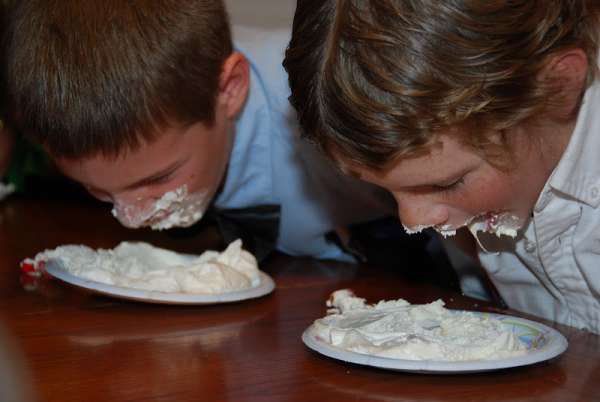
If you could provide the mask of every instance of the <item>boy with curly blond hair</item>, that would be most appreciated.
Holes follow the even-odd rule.
[[[600,82],[597,77],[600,3],[592,0],[442,1],[424,0],[334,1],[298,0],[291,41],[284,61],[292,91],[291,102],[297,110],[303,132],[346,172],[391,190],[397,202],[399,217],[410,232],[432,227],[445,236],[458,235],[465,249],[473,251],[510,307],[560,322],[600,333],[600,166]],[[478,249],[465,228],[470,228],[482,247]]]

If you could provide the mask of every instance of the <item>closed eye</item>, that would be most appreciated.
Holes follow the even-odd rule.
[[[425,184],[409,188],[405,191],[407,191],[414,195],[444,194],[449,194],[456,191],[460,190],[463,185],[465,181],[463,177],[447,183],[429,184]]]
[[[445,184],[447,183],[432,185],[433,190],[439,192],[450,192],[457,191],[464,183],[464,176],[452,182]]]
[[[149,179],[146,183],[148,185],[161,184],[170,180],[173,175],[174,171],[172,171],[165,174]]]
[[[156,185],[164,183],[172,179],[177,172],[187,161],[187,159],[183,159],[185,160],[179,161],[163,170],[145,178],[125,187],[126,190],[133,190],[142,187],[150,185]]]

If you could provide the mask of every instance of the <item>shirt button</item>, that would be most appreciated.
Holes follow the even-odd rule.
[[[599,193],[598,187],[595,187],[595,186],[591,188],[590,193],[592,198],[595,199],[598,197]]]
[[[536,244],[534,242],[527,239],[525,239],[524,243],[524,247],[526,252],[531,253],[535,252],[536,248]]]

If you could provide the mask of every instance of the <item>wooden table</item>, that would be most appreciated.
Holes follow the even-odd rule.
[[[558,359],[532,366],[487,373],[462,375],[424,375],[388,371],[345,363],[322,356],[304,347],[300,337],[305,328],[325,313],[324,303],[331,291],[348,287],[369,300],[403,297],[414,303],[428,302],[441,297],[453,308],[493,310],[490,306],[426,282],[407,279],[397,270],[375,266],[357,266],[277,255],[262,267],[276,281],[277,287],[272,295],[239,303],[185,307],[134,303],[90,294],[55,280],[44,282],[36,290],[26,291],[19,279],[18,261],[41,250],[68,243],[86,244],[95,247],[112,247],[122,240],[141,239],[184,252],[196,252],[219,245],[219,238],[210,228],[190,238],[173,238],[164,233],[126,230],[111,218],[107,207],[83,201],[16,199],[0,202],[0,321],[11,334],[29,368],[31,386],[40,401],[112,401],[359,401],[600,401],[600,336],[562,326],[554,325],[569,339],[569,350]],[[0,370],[0,374],[11,370],[12,359]]]

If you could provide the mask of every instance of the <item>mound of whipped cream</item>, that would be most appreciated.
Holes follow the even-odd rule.
[[[39,253],[35,256],[33,263],[37,266],[40,262],[60,258],[63,268],[73,275],[93,281],[116,286],[145,290],[173,293],[206,294],[214,294],[240,290],[258,286],[260,279],[257,262],[254,256],[242,248],[242,241],[238,239],[230,244],[224,252],[207,251],[198,256],[191,256],[156,247],[144,242],[123,242],[113,249],[94,249],[81,245],[66,245]]]
[[[512,331],[504,326],[501,321],[495,318],[464,311],[452,311],[445,308],[442,299],[428,304],[413,305],[402,299],[383,301],[371,305],[366,303],[365,299],[356,297],[350,290],[344,289],[333,293],[327,303],[328,315],[314,322],[313,328],[318,338],[334,346],[358,353],[398,359],[444,361],[466,361],[505,358],[527,353],[527,348]]]

